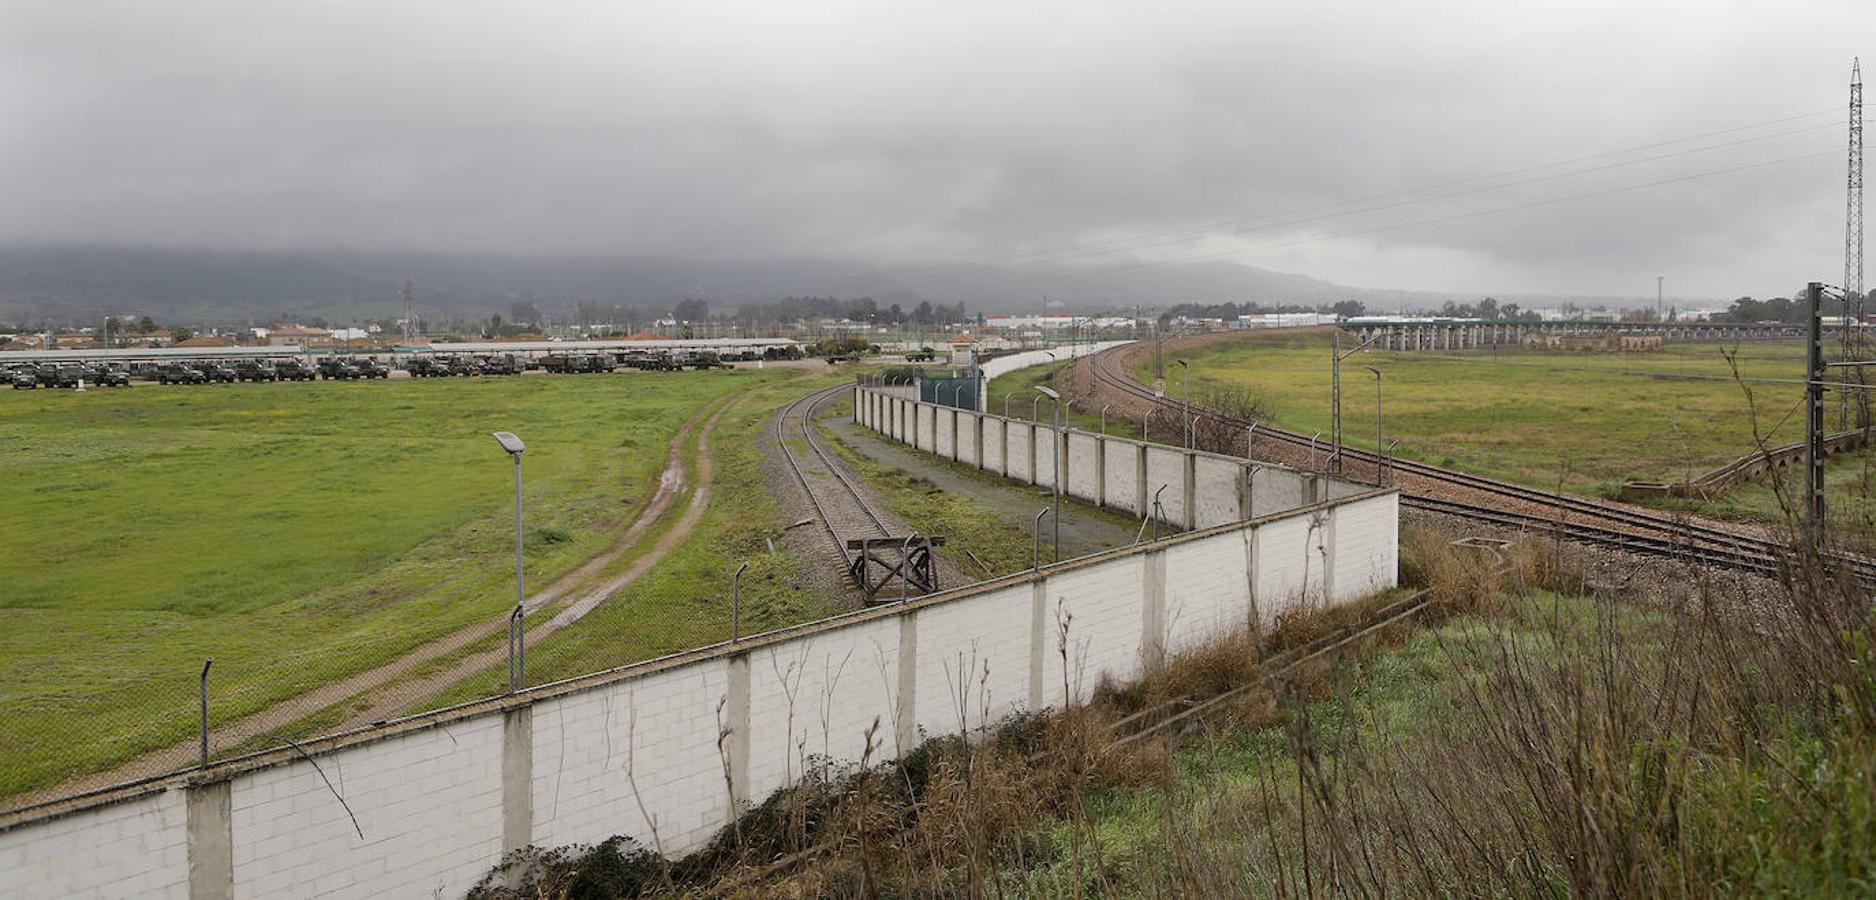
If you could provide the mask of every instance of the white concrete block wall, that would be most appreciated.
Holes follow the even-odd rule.
[[[1138,496],[1138,443],[1109,438],[1107,442],[1106,464],[1106,503],[1107,507],[1125,511],[1135,516],[1143,515]]]
[[[1325,532],[1326,518],[1315,511],[1262,524],[1255,532],[1255,558],[1258,608],[1265,627],[1274,626],[1277,616],[1289,610],[1319,606],[1323,598],[1322,553],[1327,537]]]
[[[1103,565],[1078,569],[1051,576],[1047,581],[1044,622],[1042,697],[1044,707],[1060,707],[1064,700],[1062,617],[1068,615],[1066,640],[1067,690],[1077,701],[1086,700],[1104,675],[1118,682],[1134,679],[1140,673],[1143,624],[1144,554],[1132,554]]]
[[[1242,520],[1240,479],[1244,477],[1246,466],[1236,461],[1216,458],[1208,455],[1198,455],[1194,462],[1196,520],[1197,528],[1207,528]]]
[[[1166,552],[1165,627],[1162,640],[1169,653],[1177,653],[1203,645],[1220,636],[1247,627],[1250,621],[1250,586],[1243,564],[1231,565],[1221,562],[1233,555],[1245,556],[1250,532],[1238,530],[1168,547]]]
[[[1358,494],[1370,489],[1366,486],[1337,479],[1325,479],[1324,499],[1337,499]]]
[[[189,888],[185,796],[182,790],[173,789],[71,814],[39,825],[0,832],[0,896],[24,898],[77,897],[187,897]]]
[[[978,413],[961,411],[958,414],[957,451],[954,457],[957,461],[969,465],[975,466],[979,463],[977,450],[978,424],[982,418]]]
[[[500,854],[503,827],[502,716],[492,715],[442,728],[418,731],[324,755],[317,766],[304,759],[240,776],[233,780],[230,803],[236,897],[299,897],[458,896],[483,877]],[[333,794],[334,788],[342,794],[358,826]]]
[[[1305,477],[1299,472],[1268,466],[1256,470],[1252,477],[1253,487],[1252,500],[1254,517],[1270,515],[1305,504]]]
[[[951,408],[940,406],[934,408],[934,443],[933,452],[940,457],[948,459],[956,459],[956,424],[958,412]]]
[[[1109,341],[1084,344],[1074,344],[1055,347],[1048,351],[1031,351],[1000,357],[984,362],[981,367],[985,383],[1004,374],[1024,368],[1047,364],[1059,359],[1077,358],[1126,344],[1132,341]]]
[[[1049,425],[1035,425],[1030,428],[1032,439],[1032,451],[1035,456],[1035,484],[1046,486],[1054,486],[1055,466],[1058,452],[1056,448],[1057,432]]]
[[[970,729],[995,722],[1028,707],[1034,586],[1025,582],[966,603],[930,606],[917,611],[915,721],[924,736],[956,733],[961,717]]]
[[[1030,478],[1030,463],[1033,446],[1033,430],[1032,424],[1018,420],[1005,420],[1008,437],[1005,447],[1008,455],[1005,472],[1006,476],[1021,481],[1028,482]]]
[[[1000,475],[1005,474],[1004,440],[1005,424],[1003,419],[993,416],[985,416],[983,420],[983,455],[982,468]]]
[[[1069,495],[1093,504],[1099,497],[1101,474],[1099,467],[1099,436],[1079,431],[1070,431],[1067,436],[1068,474],[1065,490]]]
[[[1185,518],[1184,486],[1185,481],[1184,462],[1184,451],[1149,445],[1147,453],[1147,478],[1146,493],[1147,503],[1150,511],[1156,493],[1158,493],[1164,521],[1176,525],[1183,525]],[[1164,491],[1158,491],[1162,484],[1166,486]]]
[[[982,461],[968,423],[959,425],[953,450],[949,408],[908,403],[903,419],[916,424],[917,434],[903,440],[925,450],[1028,483],[1033,467],[1037,486],[1054,485],[1049,426],[1022,419],[1006,419],[994,414],[958,412],[961,424],[981,417],[983,432]],[[1068,495],[1091,502],[1097,498],[1096,479],[1104,479],[1106,506],[1141,516],[1137,455],[1140,442],[1069,429]],[[1192,454],[1194,525],[1202,529],[1239,520],[1243,510],[1238,481],[1250,465],[1233,457],[1200,452]],[[1323,478],[1265,463],[1255,470],[1251,515],[1259,518],[1318,501],[1311,483],[1318,480],[1339,499],[1371,489],[1366,486]],[[1187,524],[1185,450],[1176,447],[1148,444],[1147,509],[1156,487],[1168,486],[1161,498],[1165,522],[1180,528]],[[882,428],[893,434],[893,416],[882,416]],[[1096,447],[1104,443],[1107,448],[1103,469]]]
[[[914,407],[916,434],[915,446],[919,449],[931,452],[935,447],[935,437],[936,411],[930,404],[918,403]]]
[[[532,779],[533,841],[540,846],[595,844],[622,833],[672,856],[698,849],[725,824],[729,802],[718,748],[719,706],[728,693],[728,663],[719,657],[535,704],[532,725]],[[653,812],[656,828],[641,815],[641,808]]]
[[[1398,584],[1398,494],[1391,493],[1335,507],[1334,514],[1333,583],[1338,599],[1363,596]]]
[[[867,729],[877,722],[875,759],[883,759],[893,745],[898,677],[899,626],[895,619],[885,618],[833,629],[753,651],[749,655],[749,796],[758,799],[799,779],[817,758],[856,761],[862,757]]]

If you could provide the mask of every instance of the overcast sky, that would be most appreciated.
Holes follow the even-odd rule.
[[[1225,259],[1362,286],[1462,291],[1651,295],[1659,273],[1673,296],[1781,295],[1807,279],[1841,280],[1846,86],[1851,56],[1876,48],[1876,7],[1861,3],[1411,2],[920,2],[338,2],[0,2],[0,241],[116,243],[261,249],[342,248],[691,257],[817,257],[896,263],[1062,259],[1100,271],[1190,258]],[[1038,281],[1036,289],[1073,294],[1071,279]]]

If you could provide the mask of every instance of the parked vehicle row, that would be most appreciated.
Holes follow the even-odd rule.
[[[130,374],[122,369],[101,364],[81,365],[77,364],[44,365],[27,364],[14,367],[7,372],[6,381],[16,390],[46,388],[76,388],[85,384],[102,387],[127,387],[130,383]]]
[[[138,377],[164,385],[251,382],[386,379],[393,368],[380,358],[365,356],[322,356],[311,362],[301,358],[217,360],[181,360],[131,365],[22,363],[0,372],[14,389],[75,388],[80,384],[122,388]],[[672,371],[733,368],[731,360],[798,359],[801,353],[788,348],[759,354],[752,350],[729,355],[706,351],[643,351],[549,354],[539,359],[512,353],[485,355],[439,353],[407,357],[401,363],[411,376],[421,378],[517,375],[530,368],[557,374],[606,373],[622,367],[647,371]]]

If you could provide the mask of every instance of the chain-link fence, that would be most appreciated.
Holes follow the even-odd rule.
[[[271,618],[253,628],[204,636],[199,622],[140,631],[74,630],[56,652],[37,655],[55,668],[17,679],[0,700],[9,727],[0,730],[0,809],[17,809],[255,752],[294,747],[319,738],[658,657],[825,616],[836,611],[804,591],[785,554],[753,553],[739,571],[725,571],[714,554],[693,562],[680,552],[648,572],[622,561],[563,591],[550,588],[529,598],[525,614],[517,617],[513,599],[492,598],[450,615],[442,603],[405,600],[422,610],[403,609],[398,602],[340,617],[302,611],[316,627],[298,628]]]

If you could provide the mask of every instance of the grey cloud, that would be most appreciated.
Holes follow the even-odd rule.
[[[1098,3],[327,3],[295,5],[175,0],[166,4],[15,2],[0,10],[0,171],[0,241],[125,243],[280,250],[304,247],[702,258],[807,257],[883,263],[996,260],[1043,248],[1094,244],[1439,183],[1840,106],[1852,41],[1876,24],[1867,4],[1824,3],[1794,9],[1715,3],[1397,4]],[[1640,294],[1663,271],[1689,295],[1765,293],[1840,271],[1842,159],[1828,159],[1432,226],[1400,224],[1842,147],[1842,129],[1825,130],[1514,190],[1081,260],[1098,280],[1103,267],[1213,255],[1369,287]],[[1054,268],[1036,289],[1075,290]]]

